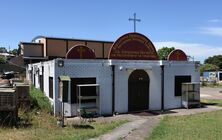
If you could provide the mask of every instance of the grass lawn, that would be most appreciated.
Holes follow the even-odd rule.
[[[166,116],[160,123],[153,131],[149,138],[145,138],[148,140],[163,140],[161,139],[168,140],[218,140],[222,138],[222,111],[220,110],[221,111],[217,111],[206,113],[198,114],[186,116],[180,116],[172,117]]]
[[[96,137],[109,131],[129,121],[126,120],[119,120],[111,122],[102,122],[104,123],[95,122],[83,124],[75,125],[70,125],[63,128],[58,127],[56,123],[57,122],[56,118],[51,115],[50,116],[51,109],[51,105],[49,102],[48,98],[44,96],[44,94],[38,89],[36,89],[32,86],[30,93],[31,101],[30,110],[25,112],[26,111],[23,111],[19,110],[19,117],[21,118],[18,125],[18,128],[8,128],[10,127],[1,128],[1,122],[0,125],[0,140],[82,140],[94,137]]]
[[[26,127],[24,126],[20,126],[20,128],[0,128],[0,139],[3,140],[44,140],[81,140],[99,136],[100,135],[105,133],[127,122],[127,120],[121,120],[115,121],[108,123],[99,123],[95,122],[79,125],[72,125],[61,128],[56,125],[56,119],[52,116],[46,113],[41,113],[37,115],[35,114],[29,114],[31,119],[32,119],[30,124],[31,125]]]

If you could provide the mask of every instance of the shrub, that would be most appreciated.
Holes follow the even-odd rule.
[[[44,94],[41,90],[37,89],[33,86],[31,86],[30,95],[30,102],[31,108],[32,110],[36,110],[47,111],[45,112],[50,113],[52,112],[52,108],[51,104],[49,100]]]
[[[6,62],[6,58],[2,56],[0,56],[0,64],[5,64]]]
[[[201,86],[207,86],[207,82],[206,81],[202,81],[201,84]]]

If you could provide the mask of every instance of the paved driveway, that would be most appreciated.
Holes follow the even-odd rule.
[[[205,88],[200,88],[200,96],[201,98],[210,99],[222,99],[222,88],[217,88],[203,87]]]

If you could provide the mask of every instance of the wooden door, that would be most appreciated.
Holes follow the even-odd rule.
[[[143,70],[134,70],[129,77],[128,84],[128,111],[135,111],[148,110],[149,100],[149,82],[150,82],[148,74]]]

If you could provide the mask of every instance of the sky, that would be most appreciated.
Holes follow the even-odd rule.
[[[42,35],[56,37],[61,37],[99,40],[114,41],[124,34],[129,32],[133,32],[133,22],[130,22],[128,19],[133,17],[133,13],[137,13],[137,17],[142,21],[137,23],[137,32],[144,34],[153,42],[157,50],[162,47],[173,47],[184,50],[186,54],[192,56],[197,60],[203,62],[207,57],[220,54],[222,55],[222,0],[108,0],[110,1],[104,0],[1,0],[0,5],[0,47],[4,47],[13,49],[18,47],[20,41],[30,42],[35,36]]]

